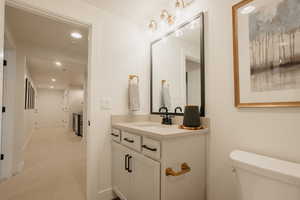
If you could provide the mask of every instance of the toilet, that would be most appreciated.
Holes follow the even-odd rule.
[[[300,200],[300,164],[289,162],[268,157],[256,154],[243,151],[235,150],[230,155],[230,159],[232,160],[233,172],[237,180],[237,183],[239,199],[237,200]]]

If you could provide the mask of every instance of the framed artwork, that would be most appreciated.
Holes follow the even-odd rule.
[[[32,109],[36,108],[35,107],[35,91],[33,87],[31,82],[30,82],[28,78],[26,78],[25,81],[25,110]]]
[[[26,77],[25,84],[25,107],[24,105],[25,111],[28,107],[28,97],[27,99],[28,95],[28,80]]]
[[[233,16],[233,36],[234,68],[235,100],[235,106],[239,108],[248,107],[300,107],[300,11],[299,0],[245,0],[233,6],[232,10]]]

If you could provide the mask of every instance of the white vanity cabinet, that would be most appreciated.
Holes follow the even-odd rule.
[[[150,159],[125,147],[113,141],[112,146],[112,162],[113,190],[121,199],[126,200],[160,200],[160,163],[156,161]]]
[[[201,132],[190,132],[174,129],[164,129],[165,133],[169,133],[164,135],[152,132],[143,131],[139,132],[137,128],[132,132],[120,125],[116,127],[120,132],[121,142],[117,142],[112,135],[112,180],[113,190],[120,199],[125,200],[182,200],[186,199],[191,200],[205,200],[206,182],[206,131]]]

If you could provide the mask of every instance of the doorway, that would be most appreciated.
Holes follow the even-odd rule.
[[[85,170],[85,140],[88,130],[87,124],[88,76],[88,45],[89,27],[56,18],[52,18],[32,12],[14,7],[6,6],[5,27],[5,57],[7,64],[4,73],[3,104],[5,108],[2,124],[2,149],[5,159],[1,162],[0,177],[2,181],[0,185],[1,196],[11,199],[26,198],[18,195],[23,195],[16,191],[9,195],[9,188],[15,187],[24,182],[32,183],[34,176],[39,184],[33,187],[25,187],[29,194],[38,199],[40,192],[49,187],[50,181],[53,177],[59,180],[79,184],[71,185],[70,190],[83,191],[77,195],[68,192],[72,197],[66,196],[67,192],[62,191],[63,188],[53,185],[52,191],[49,195],[58,199],[66,198],[79,199],[84,199],[86,195],[85,177],[86,171],[83,176],[78,174]],[[41,174],[52,174],[44,183]],[[73,116],[80,116],[75,127]]]

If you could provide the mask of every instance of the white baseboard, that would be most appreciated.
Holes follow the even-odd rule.
[[[98,192],[98,200],[113,200],[111,199],[115,198],[115,196],[113,192],[112,188],[109,188]]]

